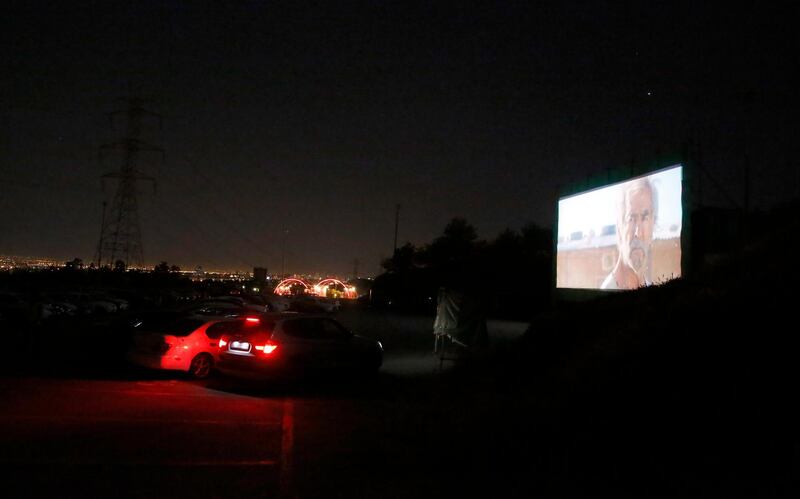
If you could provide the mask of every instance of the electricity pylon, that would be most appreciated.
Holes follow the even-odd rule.
[[[123,262],[126,268],[132,266],[143,267],[143,251],[139,221],[136,182],[141,181],[151,182],[155,191],[155,179],[144,174],[138,167],[142,153],[158,153],[163,161],[164,153],[163,148],[147,143],[141,139],[143,121],[145,117],[156,117],[161,124],[161,116],[147,110],[143,107],[144,100],[138,96],[125,99],[127,107],[108,114],[113,127],[114,117],[121,114],[127,115],[127,130],[125,136],[115,141],[101,146],[99,151],[101,162],[108,151],[118,151],[122,155],[120,170],[106,173],[101,177],[104,184],[106,179],[117,179],[117,187],[109,213],[105,213],[105,203],[100,238],[97,251],[97,266],[116,266],[119,261]]]

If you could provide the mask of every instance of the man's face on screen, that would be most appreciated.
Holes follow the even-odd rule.
[[[620,250],[624,263],[640,275],[647,269],[653,234],[654,220],[652,193],[648,187],[642,186],[629,190],[625,199],[624,207],[625,211],[620,230]]]

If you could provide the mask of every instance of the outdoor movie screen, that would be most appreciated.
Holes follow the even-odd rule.
[[[556,288],[611,289],[634,289],[644,286],[662,283],[681,276],[682,182],[682,165],[675,165],[656,172],[560,199],[558,209],[557,257],[556,266]]]

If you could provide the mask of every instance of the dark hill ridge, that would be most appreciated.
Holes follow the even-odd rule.
[[[552,406],[558,434],[548,443],[570,463],[566,481],[572,496],[595,496],[600,492],[642,497],[780,497],[796,489],[799,457],[798,412],[793,401],[800,377],[797,287],[800,282],[800,268],[795,262],[795,248],[799,248],[800,212],[796,203],[763,215],[761,226],[740,249],[719,259],[692,277],[656,287],[606,296],[591,302],[562,304],[532,324],[524,339],[514,376],[525,377],[532,388],[529,401],[533,407]]]

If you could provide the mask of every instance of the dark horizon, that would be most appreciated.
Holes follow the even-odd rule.
[[[118,99],[136,88],[151,99],[146,107],[164,116],[163,130],[149,129],[144,137],[166,150],[166,162],[139,166],[159,182],[156,192],[140,184],[139,205],[145,261],[246,269],[265,265],[272,274],[281,271],[283,234],[287,229],[286,272],[350,275],[356,258],[362,275],[374,275],[393,247],[395,204],[402,204],[398,242],[429,243],[454,216],[465,217],[485,240],[528,223],[552,227],[558,196],[565,188],[602,179],[609,169],[655,166],[657,159],[679,157],[687,140],[703,146],[703,165],[725,191],[704,183],[704,201],[725,206],[744,199],[744,156],[751,158],[751,207],[768,208],[798,195],[796,126],[792,12],[777,7],[754,10],[691,5],[646,6],[607,4],[498,5],[477,3],[459,7],[416,4],[345,3],[336,6],[275,8],[244,4],[202,8],[147,2],[136,5],[51,7],[18,3],[8,7],[3,29],[2,102],[7,118],[0,127],[0,165],[4,178],[0,200],[0,253],[91,260],[99,237],[102,201],[114,194],[112,183],[101,189],[100,176],[119,167],[97,162],[98,147],[116,138],[106,114],[122,107]]]

